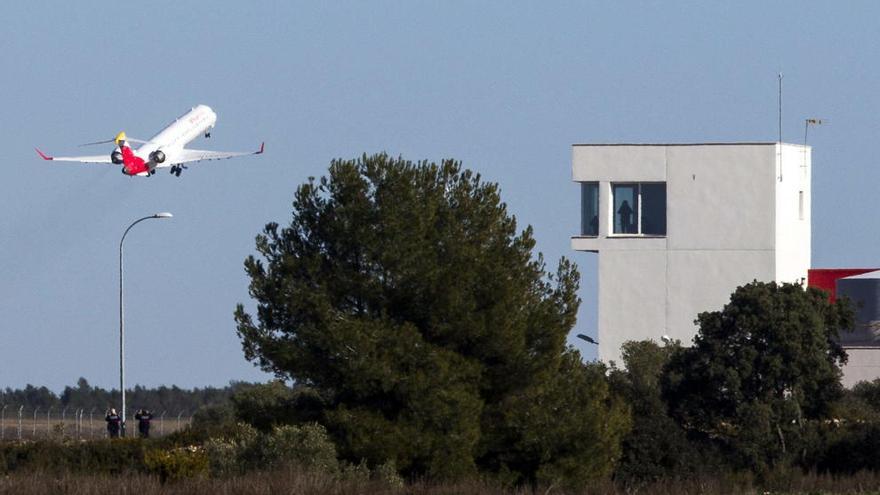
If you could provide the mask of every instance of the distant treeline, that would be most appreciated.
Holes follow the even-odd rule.
[[[7,388],[0,392],[0,405],[23,406],[28,409],[38,407],[44,410],[49,407],[60,408],[66,407],[77,408],[101,408],[120,407],[121,403],[119,390],[94,387],[84,378],[79,378],[75,387],[67,386],[59,395],[45,387],[37,387],[29,384],[22,389]],[[163,411],[175,412],[186,411],[191,414],[204,406],[225,404],[236,391],[251,384],[244,382],[231,382],[228,386],[220,388],[214,387],[183,389],[176,386],[148,388],[139,385],[126,391],[126,402],[130,410],[146,408],[156,412]]]

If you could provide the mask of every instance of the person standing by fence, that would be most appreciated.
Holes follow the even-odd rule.
[[[138,422],[138,426],[139,436],[142,438],[149,438],[150,423],[153,416],[147,409],[141,409],[136,412],[135,418]]]
[[[107,423],[107,430],[110,438],[118,438],[120,431],[121,419],[114,408],[111,408],[106,415],[105,420]]]

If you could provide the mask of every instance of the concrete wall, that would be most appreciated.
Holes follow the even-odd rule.
[[[572,249],[599,253],[599,359],[619,361],[620,345],[627,340],[658,339],[665,334],[689,344],[696,331],[694,320],[701,311],[721,309],[735,288],[754,279],[795,281],[795,277],[805,276],[809,265],[809,168],[804,179],[802,146],[782,146],[782,160],[776,143],[693,145],[575,145],[572,153],[574,181],[599,182],[600,197],[599,236],[572,238]],[[667,199],[667,234],[664,238],[612,234],[611,184],[615,182],[665,182]],[[799,216],[798,194],[805,190],[806,219],[791,227],[790,223]],[[785,247],[785,254],[777,252],[780,244]],[[784,180],[777,180],[781,166]]]
[[[772,252],[761,250],[681,250],[669,252],[669,264],[667,308],[667,323],[666,334],[689,346],[698,327],[693,323],[700,312],[720,310],[729,302],[730,295],[737,287],[755,280],[771,280],[773,276],[773,261]]]
[[[843,377],[842,382],[845,387],[850,388],[860,381],[872,381],[880,376],[880,353],[876,347],[870,348],[857,348],[847,347],[845,349],[849,357],[847,365],[843,367]]]
[[[776,183],[776,220],[775,233],[776,255],[776,280],[794,283],[805,282],[808,270],[811,265],[811,148],[798,145],[785,144],[777,147],[777,161],[780,173]],[[801,212],[801,191],[803,196]]]
[[[765,145],[745,145],[741,146],[690,146],[668,147],[669,161],[667,178],[668,230],[669,250],[697,250],[772,250],[774,246],[774,147]]]
[[[639,332],[647,338],[653,337],[657,341],[665,332],[667,307],[666,302],[666,252],[661,250],[628,251],[624,250],[611,250],[600,253],[599,272],[600,288],[599,293],[598,322],[599,359],[606,362],[613,361],[620,363],[620,347],[626,340],[633,340],[633,332]]]

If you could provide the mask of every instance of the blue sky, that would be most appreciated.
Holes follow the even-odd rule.
[[[0,30],[0,140],[2,176],[0,183],[0,386],[46,385],[57,390],[82,376],[105,388],[118,383],[117,248],[123,229],[136,218],[165,209],[176,214],[174,220],[143,222],[126,239],[127,371],[129,384],[199,386],[267,378],[243,358],[231,315],[237,302],[249,302],[242,260],[254,251],[253,238],[267,221],[287,222],[294,188],[311,176],[321,176],[331,159],[383,151],[415,160],[454,157],[501,186],[505,200],[522,225],[533,224],[539,248],[553,266],[560,256],[572,257],[581,268],[583,307],[576,332],[595,335],[596,256],[570,251],[569,238],[579,226],[578,188],[570,180],[570,144],[588,142],[775,141],[777,134],[776,99],[777,72],[784,72],[784,138],[802,143],[804,118],[821,117],[831,122],[810,132],[814,148],[813,266],[880,266],[876,248],[880,222],[876,189],[880,172],[872,146],[880,129],[878,3],[744,2],[174,2],[141,3],[5,2],[0,7],[5,29]],[[32,150],[34,144],[53,154],[77,153],[76,143],[110,138],[120,130],[145,139],[191,106],[209,104],[219,115],[213,139],[192,146],[220,150],[250,150],[267,141],[264,157],[193,165],[180,179],[165,173],[146,179],[123,177],[115,167],[41,162]],[[573,340],[590,360],[596,351]]]

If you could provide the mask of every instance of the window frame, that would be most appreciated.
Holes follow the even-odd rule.
[[[581,188],[581,223],[579,237],[590,238],[596,238],[600,236],[601,216],[602,216],[601,203],[601,184],[596,181],[585,181],[580,182]],[[584,217],[585,211],[585,189],[590,186],[595,187],[595,210],[596,226],[595,233],[593,234],[586,233],[586,229],[584,228],[587,224]]]
[[[798,193],[798,216],[800,221],[803,221],[805,218],[805,202],[804,191],[801,189]]]
[[[646,234],[642,232],[643,228],[642,222],[644,202],[642,196],[642,186],[646,184],[660,184],[664,185],[664,193],[666,192],[666,181],[615,181],[609,183],[610,208],[609,214],[610,220],[608,237],[621,238],[666,238],[668,234],[668,195],[664,194],[665,197],[664,206],[664,215],[666,219],[664,234]],[[616,232],[615,229],[616,224],[615,219],[616,212],[614,211],[615,199],[615,186],[633,186],[635,189],[635,200],[637,208],[634,212],[636,223],[636,233],[630,233]]]

